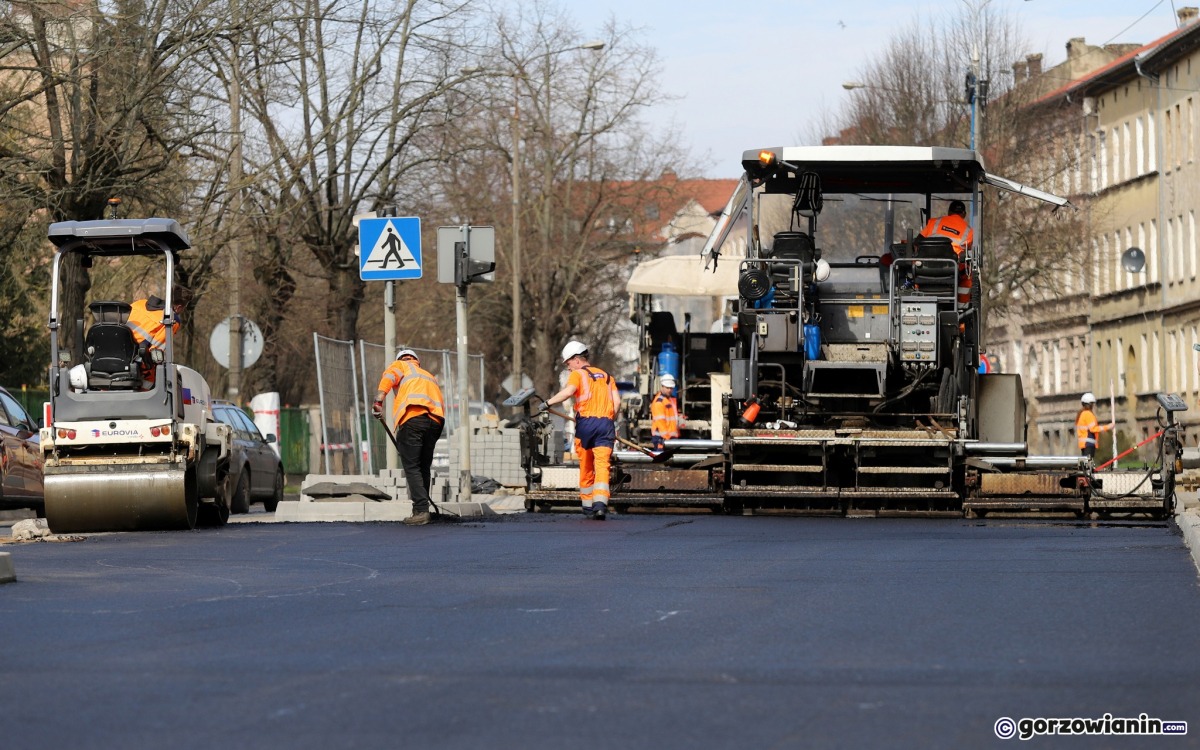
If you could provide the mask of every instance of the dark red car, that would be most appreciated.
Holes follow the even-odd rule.
[[[0,488],[0,509],[15,509],[28,508],[36,510],[40,517],[44,512],[43,467],[38,424],[6,389],[0,387],[0,477],[2,481]]]

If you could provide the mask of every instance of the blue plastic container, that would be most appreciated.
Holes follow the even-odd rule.
[[[680,356],[672,342],[665,342],[658,356],[658,375],[671,374],[678,384],[680,378]]]
[[[820,359],[820,330],[818,325],[813,323],[804,324],[804,347],[806,359],[815,360]]]

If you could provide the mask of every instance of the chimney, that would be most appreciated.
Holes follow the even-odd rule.
[[[1017,83],[1024,81],[1026,77],[1027,64],[1023,61],[1017,61],[1012,63],[1012,66],[1014,82]]]
[[[1181,27],[1188,25],[1194,22],[1200,14],[1200,10],[1196,7],[1184,7],[1177,10],[1178,25]]]
[[[674,183],[677,179],[677,173],[670,167],[666,167],[661,171],[660,180],[667,183]]]
[[[1086,42],[1084,37],[1077,37],[1069,40],[1066,44],[1067,58],[1069,60],[1083,55],[1086,49]]]
[[[1026,61],[1028,69],[1028,75],[1031,79],[1040,76],[1042,72],[1042,61],[1043,55],[1040,53],[1026,55]]]

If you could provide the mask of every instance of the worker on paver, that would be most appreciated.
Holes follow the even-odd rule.
[[[660,389],[651,402],[650,409],[652,421],[652,432],[651,441],[653,450],[662,450],[665,446],[665,440],[678,438],[680,434],[678,409],[674,391],[676,384],[675,378],[668,373],[663,375],[660,380]]]
[[[406,348],[399,352],[396,360],[383,372],[372,407],[372,415],[382,419],[385,397],[389,391],[396,391],[393,409],[396,439],[400,459],[413,508],[411,516],[402,521],[408,525],[422,525],[430,523],[430,490],[432,477],[431,470],[437,441],[441,435],[445,421],[443,394],[434,376],[420,367],[419,358],[415,351]]]
[[[960,200],[955,200],[950,202],[947,215],[939,218],[930,218],[920,233],[923,237],[942,236],[949,238],[957,255],[961,256],[963,252],[973,244],[973,230],[969,225],[965,217],[966,209],[964,202]]]
[[[562,361],[570,370],[566,385],[542,405],[543,410],[575,397],[575,450],[580,462],[579,490],[583,512],[591,519],[604,521],[610,497],[609,485],[612,453],[616,439],[615,426],[615,415],[619,397],[616,381],[608,373],[589,363],[587,346],[574,340],[567,343],[562,352]]]
[[[1100,425],[1094,411],[1096,400],[1095,394],[1086,391],[1081,398],[1081,407],[1077,415],[1076,424],[1076,430],[1078,445],[1082,455],[1094,458],[1098,443],[1099,434],[1113,429],[1115,425],[1111,422],[1105,425]]]

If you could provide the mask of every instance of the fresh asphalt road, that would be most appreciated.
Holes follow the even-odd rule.
[[[8,748],[673,748],[1066,746],[1196,748],[1200,731],[1200,589],[1195,568],[1174,526],[1035,521],[887,520],[697,516],[619,516],[601,524],[570,515],[519,515],[494,521],[409,528],[396,524],[238,524],[204,532],[97,534],[79,542],[8,545],[20,581],[0,587],[0,746]],[[1186,737],[1038,737],[1028,744],[995,737],[999,717],[1101,717],[1106,713],[1188,721]]]

